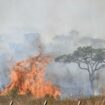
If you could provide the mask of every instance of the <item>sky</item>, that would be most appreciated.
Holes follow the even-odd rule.
[[[19,34],[21,34],[29,32],[37,32],[41,34],[41,36],[45,43],[50,42],[54,36],[59,35],[64,33],[68,33],[70,31],[75,29],[81,33],[81,36],[92,36],[96,38],[104,38],[105,32],[104,28],[105,26],[105,5],[104,7],[105,1],[103,0],[0,0],[0,35],[5,35],[9,36],[11,35],[14,40],[20,37],[20,41],[22,39],[22,35]]]
[[[84,45],[91,45],[95,47],[104,47],[105,43],[105,28],[104,30],[105,24],[105,0],[0,0],[0,59],[0,69],[0,81],[0,88],[2,87],[1,86],[7,84],[8,80],[4,78],[8,76],[8,69],[6,68],[9,61],[7,59],[10,59],[11,57],[15,57],[15,59],[23,59],[23,58],[31,55],[34,54],[37,49],[38,42],[41,38],[42,44],[43,42],[46,46],[46,52],[49,52],[56,55],[63,54],[73,51],[77,46]],[[79,87],[78,83],[82,84],[86,84],[85,86],[88,87],[87,81],[86,83],[88,77],[86,73],[84,76],[84,72],[78,70],[78,73],[77,71],[77,67],[73,65],[71,65],[71,67],[67,65],[59,64],[53,62],[49,67],[47,71],[49,75],[48,79],[49,77],[53,81],[58,83],[59,82],[55,81],[60,79],[59,84],[61,81],[61,86],[64,92],[64,94],[68,87],[72,86],[69,82],[70,79],[67,74],[68,74],[66,70],[64,69],[69,69],[69,70],[76,80],[74,80],[73,86],[77,88]],[[78,82],[81,77],[83,81],[79,82]],[[65,82],[66,86],[67,87],[63,87]],[[79,72],[82,75],[78,75]],[[74,85],[77,84],[78,86]],[[34,44],[32,43],[35,42]],[[74,91],[76,90],[75,88]],[[84,90],[87,91],[89,90]],[[68,93],[67,91],[66,94]],[[9,58],[8,57],[9,54]]]

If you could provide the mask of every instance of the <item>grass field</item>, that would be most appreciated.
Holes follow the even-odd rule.
[[[42,99],[35,99],[34,97],[30,96],[18,96],[14,97],[8,96],[0,96],[0,105],[10,105],[11,99],[13,101],[13,105],[44,105],[45,100],[47,100],[47,105],[105,105],[105,97],[100,96],[96,97],[85,98],[83,99],[84,98],[80,99],[67,99],[59,100],[61,99],[56,100],[50,97],[51,98],[47,97],[46,97]]]

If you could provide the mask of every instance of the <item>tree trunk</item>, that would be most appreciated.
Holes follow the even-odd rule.
[[[93,75],[89,75],[90,84],[91,92],[92,90],[92,95],[94,95],[95,90],[94,83],[94,79]]]

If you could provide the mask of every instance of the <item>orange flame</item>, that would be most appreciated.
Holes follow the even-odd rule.
[[[46,67],[50,60],[50,57],[46,56],[38,55],[40,56],[33,57],[16,63],[13,67],[11,71],[11,76],[10,74],[11,79],[11,83],[3,90],[2,94],[6,94],[7,93],[13,89],[16,88],[18,89],[18,93],[21,95],[27,94],[27,92],[31,93],[34,96],[38,98],[45,97],[47,95],[55,97],[53,98],[58,98],[56,97],[60,96],[60,89],[57,87],[53,85],[52,84],[50,81],[47,81],[43,78],[45,78],[45,71]]]

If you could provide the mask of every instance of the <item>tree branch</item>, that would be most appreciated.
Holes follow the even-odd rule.
[[[94,72],[102,69],[105,68],[105,64],[103,64],[98,67],[98,66],[100,63],[98,61],[95,67]]]
[[[81,66],[80,62],[77,63],[79,68],[85,70],[89,70],[89,69]]]
[[[94,70],[96,71],[99,64],[99,62],[97,60],[94,65],[95,66]]]
[[[99,70],[105,68],[105,64],[103,64],[96,69]]]

